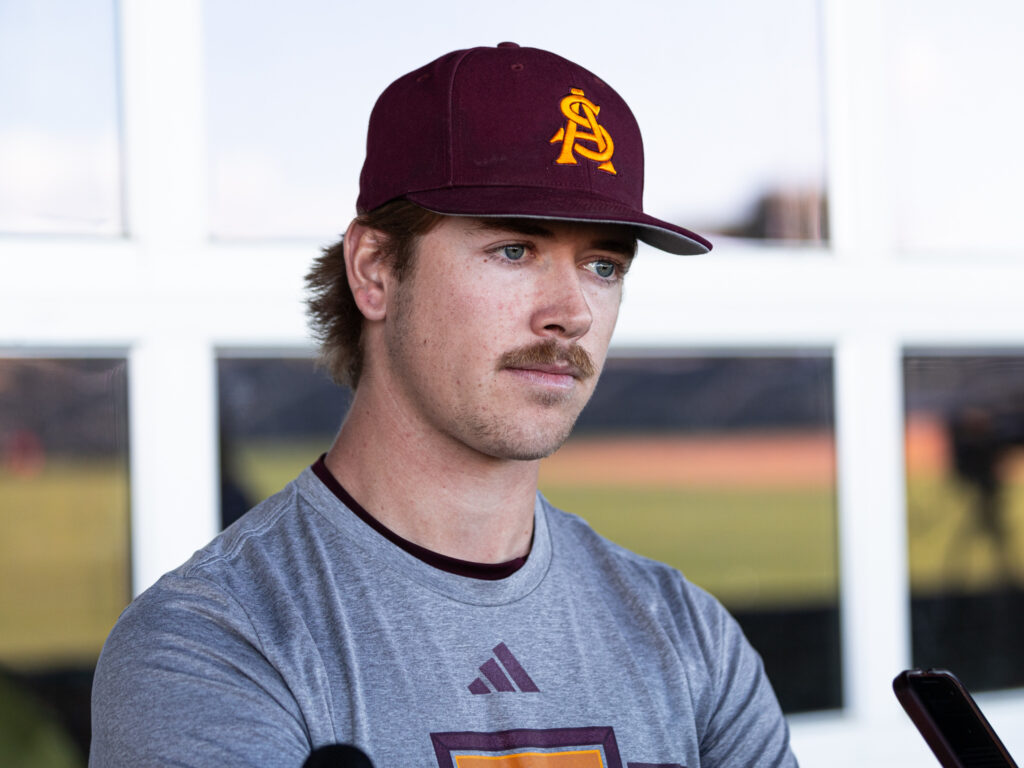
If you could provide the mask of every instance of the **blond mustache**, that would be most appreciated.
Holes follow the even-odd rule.
[[[513,368],[529,368],[535,366],[554,365],[564,363],[569,363],[570,372],[575,378],[586,379],[595,375],[596,367],[589,353],[579,345],[561,346],[555,339],[548,339],[537,344],[524,346],[504,353],[499,360],[498,369]]]

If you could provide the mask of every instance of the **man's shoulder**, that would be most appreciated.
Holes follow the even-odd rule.
[[[167,575],[184,581],[205,580],[218,581],[232,573],[271,568],[305,539],[323,535],[324,521],[318,509],[318,503],[309,489],[315,488],[316,479],[307,468],[281,490],[257,504]]]
[[[165,574],[135,599],[123,613],[119,625],[138,623],[151,627],[161,618],[182,609],[189,616],[227,616],[236,612],[241,615],[247,612],[240,607],[266,595],[268,581],[287,577],[287,569],[297,558],[287,556],[290,550],[302,545],[300,539],[323,535],[316,506],[304,492],[304,473],[280,491],[259,503],[194,553],[182,564]]]
[[[305,497],[301,477],[256,506],[182,564],[167,573],[132,601],[121,615],[103,647],[100,670],[102,679],[118,679],[117,668],[132,680],[129,670],[136,667],[151,676],[154,668],[199,667],[210,662],[208,650],[230,648],[235,655],[259,659],[261,645],[279,639],[268,631],[268,617],[278,617],[299,594],[307,580],[304,558],[296,557],[293,547],[309,548],[296,538],[323,535],[316,506]]]
[[[261,754],[260,733],[272,733],[296,765],[309,750],[298,710],[269,654],[294,634],[288,616],[278,616],[271,608],[282,601],[282,592],[268,581],[272,574],[258,574],[260,561],[272,562],[289,508],[297,504],[287,489],[256,507],[177,568],[164,575],[126,607],[104,644],[94,676],[92,701],[93,721],[92,764],[169,765],[182,743],[190,742],[196,764],[238,764],[234,743],[226,745],[209,736],[212,730],[250,726],[250,735],[239,740],[256,755],[244,764],[266,764],[278,758]]]

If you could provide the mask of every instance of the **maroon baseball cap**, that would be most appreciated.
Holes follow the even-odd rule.
[[[627,104],[608,84],[580,66],[550,52],[501,42],[497,47],[482,47],[452,52],[394,81],[380,96],[370,116],[366,157],[361,174],[357,211],[362,214],[401,197],[429,210],[446,215],[551,219],[621,224],[635,227],[640,240],[674,254],[708,253],[712,243],[690,231],[643,213],[643,148],[639,127]]]

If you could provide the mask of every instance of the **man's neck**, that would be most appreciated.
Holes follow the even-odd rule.
[[[366,511],[401,537],[437,553],[476,563],[502,563],[527,554],[531,543],[539,462],[498,459],[477,453],[467,446],[401,418],[401,413],[373,401],[373,395],[358,390],[348,415],[325,460],[328,469]]]

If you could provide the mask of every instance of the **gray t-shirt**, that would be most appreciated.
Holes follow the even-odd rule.
[[[124,612],[105,645],[94,678],[91,766],[301,766],[313,747],[335,742],[357,744],[379,768],[601,768],[795,766],[785,722],[757,655],[722,606],[671,568],[630,553],[600,537],[578,518],[556,510],[537,494],[533,545],[526,563],[507,578],[483,581],[439,569],[397,546],[356,516],[309,468],[281,492],[266,501],[135,600]]]

